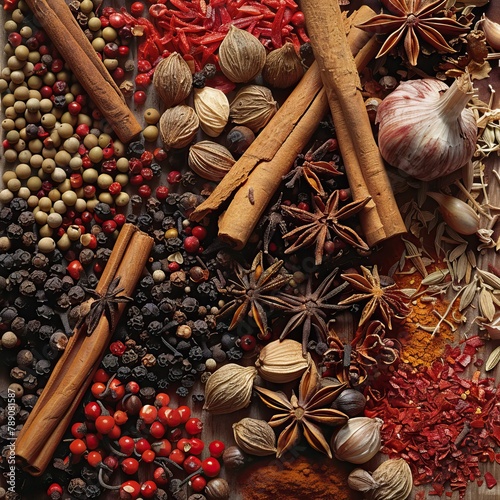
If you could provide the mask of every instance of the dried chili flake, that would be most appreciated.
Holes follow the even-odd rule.
[[[492,489],[497,484],[497,480],[495,478],[490,472],[486,472],[484,475],[485,482],[488,489]]]

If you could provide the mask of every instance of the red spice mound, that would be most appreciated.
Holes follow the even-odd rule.
[[[464,348],[447,346],[442,360],[437,360],[429,366],[416,369],[403,364],[388,382],[385,397],[371,403],[370,408],[365,411],[366,416],[383,418],[382,436],[384,445],[381,451],[392,457],[402,457],[409,463],[412,470],[415,485],[432,484],[433,490],[429,494],[442,495],[446,486],[459,491],[459,498],[464,498],[467,483],[481,477],[479,462],[495,461],[494,447],[500,445],[500,393],[497,389],[493,378],[480,379],[480,372],[476,370],[471,379],[464,379],[459,376],[472,361],[477,349],[484,344],[477,336],[466,340]],[[493,479],[485,475],[488,484],[493,484]]]
[[[351,490],[347,486],[347,477],[353,468],[346,464],[317,455],[313,458],[300,455],[295,458],[291,457],[284,460],[276,459],[261,461],[249,468],[246,468],[239,478],[242,485],[242,498],[246,500],[303,500],[307,498],[317,500],[354,500],[360,498],[360,494]]]

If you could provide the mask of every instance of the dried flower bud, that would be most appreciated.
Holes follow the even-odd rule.
[[[263,79],[273,87],[280,88],[287,88],[296,84],[302,77],[304,73],[304,69],[301,60],[297,54],[294,46],[291,42],[287,42],[282,47],[272,51],[267,55],[265,64],[262,73]]]
[[[162,140],[166,150],[173,148],[179,149],[188,146],[195,136],[199,127],[199,119],[193,108],[186,105],[178,105],[165,111],[162,115],[159,122],[159,127]]]
[[[192,86],[192,75],[189,66],[179,53],[173,52],[166,58],[159,62],[155,69],[153,77],[153,83],[157,91],[167,108],[175,106],[183,101],[189,96]]]
[[[234,123],[245,126],[256,132],[265,126],[272,117],[277,112],[277,103],[274,99],[271,90],[266,87],[258,85],[249,85],[244,87],[239,91],[230,105],[230,118]]]
[[[245,83],[249,81],[259,74],[264,66],[266,58],[266,50],[260,41],[250,33],[244,30],[231,25],[227,35],[221,43],[219,49],[219,62],[221,70],[228,79],[235,83]]]

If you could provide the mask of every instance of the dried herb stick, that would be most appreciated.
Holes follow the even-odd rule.
[[[48,465],[68,426],[75,411],[92,380],[93,374],[97,368],[113,333],[107,315],[103,313],[93,333],[89,335],[85,324],[76,329],[67,346],[63,355],[54,369],[41,395],[23,428],[16,442],[16,455],[20,465],[32,475],[41,475]],[[131,295],[141,275],[153,244],[153,239],[130,224],[124,224],[111,255],[96,289],[100,295],[106,295],[110,286],[116,278],[120,277],[119,287],[123,287],[123,295]],[[113,324],[117,323],[125,307],[125,303],[120,303],[116,305]]]
[[[350,185],[355,198],[364,196],[365,185],[373,203],[367,206],[361,219],[367,240],[370,245],[399,234],[405,233],[406,229],[395,200],[383,162],[373,135],[369,119],[361,92],[361,84],[355,62],[346,39],[340,8],[337,0],[302,0],[301,6],[306,18],[307,31],[311,39],[312,48],[321,73],[321,77],[326,90],[330,107]],[[378,219],[375,214],[380,218],[381,226],[372,226],[370,218]]]
[[[121,92],[74,17],[64,0],[27,0],[28,5],[58,51],[70,67],[80,83],[111,126],[121,141],[128,142],[140,133],[142,128],[125,102]]]

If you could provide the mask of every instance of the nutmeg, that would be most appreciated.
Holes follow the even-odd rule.
[[[167,108],[175,106],[185,100],[190,94],[192,87],[192,75],[188,64],[178,52],[173,52],[166,58],[159,62],[155,69],[153,77],[153,84]]]
[[[218,477],[210,480],[207,484],[205,488],[205,494],[209,500],[225,500],[229,499],[230,495],[230,488],[228,482],[222,478]]]
[[[173,148],[178,149],[188,146],[195,136],[199,127],[199,120],[193,108],[186,105],[178,105],[165,111],[160,118],[159,125],[161,138],[166,149],[168,150]]]
[[[198,142],[190,147],[188,157],[188,165],[196,174],[205,179],[217,182],[221,180],[235,163],[235,160],[227,148],[220,144],[207,140]]]
[[[278,107],[277,103],[274,99],[271,90],[265,86],[257,85],[247,85],[238,92],[230,105],[230,117],[233,122],[239,125],[243,125],[256,132],[265,126],[276,112]]]
[[[205,87],[194,90],[194,104],[195,110],[199,118],[201,127],[204,132],[211,137],[216,137],[220,135],[227,123],[229,118],[229,103],[225,94],[220,90],[205,86]]]
[[[283,46],[270,52],[266,58],[266,62],[262,71],[262,75],[265,81],[273,87],[280,88],[287,88],[296,84],[302,77],[304,73],[304,68],[292,42],[286,42]]]
[[[266,50],[260,41],[250,33],[244,30],[231,25],[227,35],[221,43],[219,49],[219,62],[221,70],[228,79],[235,83],[245,83],[251,80],[259,74],[264,66],[266,58]]]

